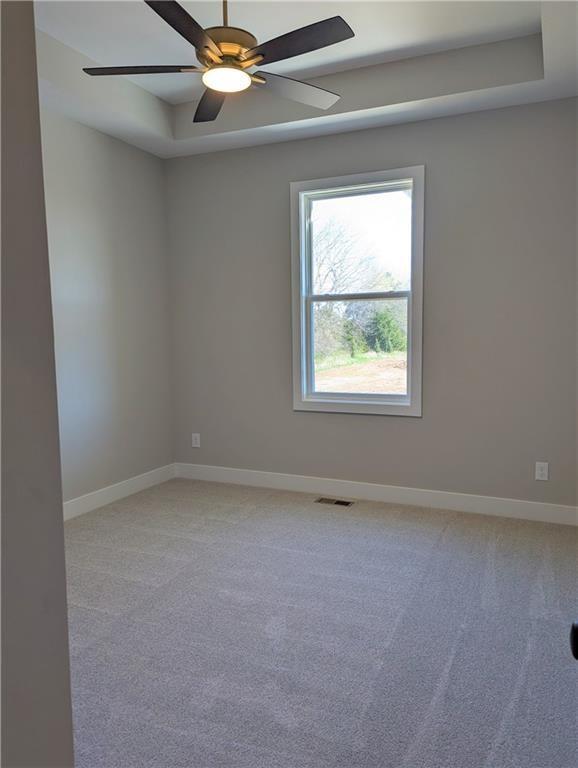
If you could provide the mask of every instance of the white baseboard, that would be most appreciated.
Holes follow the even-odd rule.
[[[500,498],[445,491],[431,490],[327,478],[198,464],[176,463],[162,467],[71,500],[64,503],[64,519],[68,520],[175,477],[189,479],[260,487],[355,499],[459,511],[464,512],[535,521],[572,525],[578,525],[578,511],[576,507],[523,500]]]
[[[484,496],[445,491],[430,490],[326,478],[253,470],[194,464],[176,463],[174,477],[254,486],[363,500],[418,506],[511,518],[570,525],[578,525],[578,511],[576,507],[531,501]]]
[[[64,519],[68,520],[113,502],[175,477],[175,465],[171,464],[150,471],[68,501],[64,503]]]

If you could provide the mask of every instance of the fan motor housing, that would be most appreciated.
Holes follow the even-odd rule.
[[[246,51],[256,46],[258,41],[250,32],[240,28],[225,26],[210,27],[205,30],[221,51],[224,57],[231,58],[237,58]],[[197,50],[197,58],[199,62],[206,66],[211,64],[211,58],[203,51]]]

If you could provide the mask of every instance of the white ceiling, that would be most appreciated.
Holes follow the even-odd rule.
[[[192,48],[140,0],[127,2],[79,0],[60,2],[41,0],[36,3],[39,92],[43,106],[164,158],[354,130],[578,95],[578,2],[541,2],[412,2],[324,2],[268,0],[230,3],[230,23],[247,27],[262,41],[340,12],[356,32],[355,39],[265,68],[303,78],[342,96],[327,112],[278,97],[265,86],[229,96],[217,120],[207,123],[192,122],[201,91],[197,75],[163,75],[139,77],[87,77],[82,68],[90,65],[194,64]],[[220,24],[220,3],[182,1],[203,26]]]
[[[249,2],[229,0],[229,24],[249,29],[260,42],[335,14],[341,14],[354,30],[356,37],[343,43],[268,67],[272,72],[303,77],[324,75],[392,60],[536,33],[540,30],[540,3],[520,2],[386,2],[312,2],[308,0],[265,0]],[[41,0],[35,4],[36,24],[39,29],[100,65],[192,64],[196,62],[192,47],[140,0],[109,2],[89,0],[65,1]],[[202,91],[198,75],[166,74],[126,78],[172,105],[199,99]],[[181,4],[205,27],[219,25],[221,21],[221,0],[198,2],[185,1]]]

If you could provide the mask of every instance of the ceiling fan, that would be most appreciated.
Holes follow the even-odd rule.
[[[101,67],[84,68],[84,72],[92,76],[164,73],[199,73],[206,88],[194,115],[194,122],[204,122],[216,120],[227,94],[245,90],[252,85],[265,86],[279,95],[321,109],[327,109],[338,101],[339,95],[301,81],[264,71],[249,72],[253,67],[261,63],[268,64],[320,49],[353,37],[354,32],[340,15],[298,29],[260,44],[253,34],[243,29],[229,26],[227,0],[223,0],[223,25],[204,29],[174,0],[145,0],[146,4],[196,48],[196,57],[202,66],[181,65]]]

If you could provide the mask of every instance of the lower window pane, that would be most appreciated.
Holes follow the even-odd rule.
[[[407,394],[407,298],[397,299],[313,302],[313,331],[314,391],[318,393],[379,394]]]

